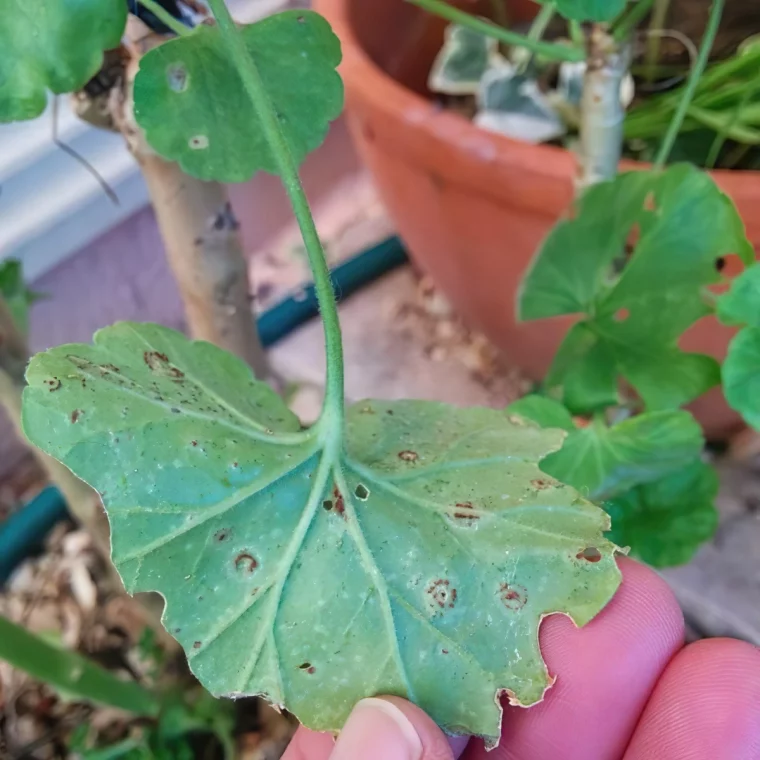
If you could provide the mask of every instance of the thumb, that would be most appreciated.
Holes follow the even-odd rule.
[[[394,697],[364,699],[357,704],[340,734],[329,760],[452,760],[460,755],[466,743],[466,739],[448,739],[428,716],[421,710],[405,700]]]

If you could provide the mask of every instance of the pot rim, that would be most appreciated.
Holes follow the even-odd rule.
[[[546,180],[556,180],[566,184],[573,181],[577,171],[576,157],[569,149],[545,144],[532,144],[482,129],[460,114],[438,108],[433,102],[409,89],[382,70],[367,54],[356,35],[348,15],[349,4],[364,0],[315,0],[315,9],[327,18],[342,44],[343,59],[339,69],[346,85],[347,102],[358,110],[380,114],[391,123],[415,125],[417,129],[394,130],[393,143],[415,162],[429,164],[424,158],[425,154],[445,148],[460,155],[461,159],[481,168],[466,183],[498,195],[499,179],[484,187],[482,173],[509,172],[508,194],[514,203],[514,172],[527,171]],[[708,171],[720,186],[734,194],[751,194],[760,197],[760,170],[717,169]],[[620,169],[628,170],[649,168],[649,164],[624,158]],[[439,173],[446,173],[446,164],[441,166],[440,159],[434,163]],[[453,173],[457,181],[462,182],[461,170]],[[377,139],[386,142],[385,135],[377,134]]]

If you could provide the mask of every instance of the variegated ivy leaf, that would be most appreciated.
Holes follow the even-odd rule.
[[[475,95],[478,91],[480,80],[489,67],[502,59],[498,51],[498,43],[494,38],[483,35],[466,27],[453,24],[447,27],[445,34],[445,41],[432,66],[428,82],[429,89],[433,92],[454,95]]]
[[[307,727],[338,731],[357,700],[372,694],[397,694],[418,703],[448,732],[478,734],[493,742],[499,735],[501,713],[495,696],[507,689],[512,703],[529,705],[541,699],[550,679],[537,646],[541,617],[562,610],[582,626],[606,604],[619,584],[614,545],[602,537],[609,524],[605,513],[539,470],[538,461],[561,444],[562,433],[512,423],[505,413],[481,408],[460,409],[425,401],[363,402],[349,409],[345,433],[332,427],[329,415],[308,431],[268,387],[256,381],[245,363],[217,348],[157,326],[123,323],[96,333],[93,345],[68,345],[37,355],[30,365],[22,420],[28,439],[63,462],[102,493],[112,528],[113,559],[129,591],[157,590],[167,599],[163,623],[185,648],[192,670],[215,695],[261,694],[294,712]]]
[[[127,16],[127,4],[121,0],[0,0],[0,122],[32,119],[42,114],[47,104],[48,93],[60,94],[79,90],[100,69],[104,51],[118,46],[125,28]]]
[[[249,180],[259,169],[277,175],[278,169],[253,107],[233,62],[227,53],[222,35],[216,26],[200,25],[189,34],[166,42],[143,56],[134,85],[135,116],[152,148],[162,156],[178,163],[187,174],[206,180],[240,182]],[[330,122],[340,115],[343,103],[342,83],[335,69],[341,59],[340,43],[325,20],[312,11],[294,10],[280,13],[241,28],[241,33],[275,108],[280,125],[295,160],[299,163],[325,139]]]

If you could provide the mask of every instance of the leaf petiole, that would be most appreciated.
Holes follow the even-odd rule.
[[[333,288],[325,255],[291,150],[278,122],[278,118],[263,83],[256,64],[249,53],[224,0],[209,0],[209,5],[222,35],[229,45],[231,55],[245,89],[261,122],[263,132],[271,150],[300,229],[315,282],[315,288],[325,332],[327,374],[324,403],[320,423],[341,434],[334,437],[341,438],[344,419],[344,374],[341,332]]]
[[[172,15],[155,0],[137,0],[145,9],[149,11],[166,26],[179,36],[184,36],[192,33],[192,30]]]

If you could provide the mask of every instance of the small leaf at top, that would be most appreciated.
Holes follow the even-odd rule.
[[[657,481],[635,488],[608,501],[605,506],[612,518],[613,526],[610,537],[621,545],[630,547],[632,555],[656,567],[665,567],[684,564],[690,561],[700,545],[712,537],[718,525],[718,516],[714,503],[718,490],[718,477],[712,468],[700,461],[695,462]]]
[[[558,12],[565,18],[582,22],[586,21],[605,22],[612,20],[625,9],[627,0],[552,0],[555,4]],[[536,0],[536,2],[543,4],[548,0]]]
[[[551,680],[538,649],[538,624],[546,614],[563,610],[582,626],[606,604],[619,584],[614,545],[603,538],[610,520],[605,513],[539,470],[538,460],[560,445],[562,433],[513,423],[505,413],[481,408],[459,409],[430,401],[362,402],[349,409],[345,433],[328,427],[329,416],[307,431],[269,388],[255,381],[245,363],[215,347],[156,326],[123,323],[96,333],[93,345],[68,345],[38,355],[30,365],[22,419],[27,436],[100,491],[112,526],[113,559],[129,591],[157,590],[167,599],[163,622],[186,650],[193,672],[216,695],[260,694],[292,711],[311,729],[338,731],[359,698],[396,693],[416,702],[450,733],[473,733],[495,742],[500,734],[499,692],[507,689],[512,703],[528,705],[540,700]]]
[[[633,172],[591,188],[581,199],[575,216],[558,224],[546,239],[523,283],[519,301],[519,316],[523,319],[535,319],[582,312],[585,337],[564,352],[561,370],[556,364],[551,373],[553,384],[569,382],[567,377],[575,373],[575,384],[566,402],[575,412],[592,412],[594,408],[580,409],[578,400],[600,398],[610,393],[609,378],[600,385],[597,368],[609,364],[635,388],[650,411],[673,408],[689,402],[719,382],[719,364],[711,357],[683,353],[677,345],[682,333],[711,311],[704,290],[721,279],[716,264],[722,256],[736,252],[747,266],[754,262],[754,253],[737,210],[708,174],[688,165],[674,165],[664,172]],[[579,382],[594,381],[595,389],[585,393]],[[632,251],[625,251],[628,240],[634,243]]]
[[[734,279],[728,292],[718,298],[717,315],[724,324],[731,325],[747,325],[753,327],[760,327],[760,264],[754,264]]]
[[[127,4],[122,0],[4,0],[0,5],[3,20],[0,24],[0,122],[32,119],[42,114],[47,104],[48,93],[60,94],[79,90],[97,73],[102,63],[104,51],[118,46],[125,28],[127,16]]]
[[[572,486],[594,500],[604,499],[640,484],[649,482],[687,466],[699,456],[704,444],[701,428],[690,414],[684,411],[668,411],[639,415],[609,427],[597,420],[586,427],[572,430],[561,450],[550,454],[541,463],[541,469],[548,474]],[[521,415],[543,427],[555,427],[564,408],[556,402],[532,396],[516,402],[508,407],[508,413]]]
[[[241,182],[250,179],[259,169],[277,175],[278,169],[253,107],[217,26],[200,25],[190,34],[166,42],[143,56],[134,85],[135,115],[151,147],[163,157],[178,162],[185,172],[200,179],[227,182]],[[298,164],[325,139],[330,122],[340,115],[343,103],[342,83],[335,69],[341,59],[340,43],[325,20],[313,11],[293,10],[276,14],[241,28],[241,33],[274,106],[282,130],[295,160]]]
[[[482,76],[493,63],[501,59],[498,50],[498,43],[494,38],[483,35],[466,27],[451,23],[445,31],[445,41],[432,66],[428,81],[428,87],[433,92],[455,95],[473,95],[477,93]]]

